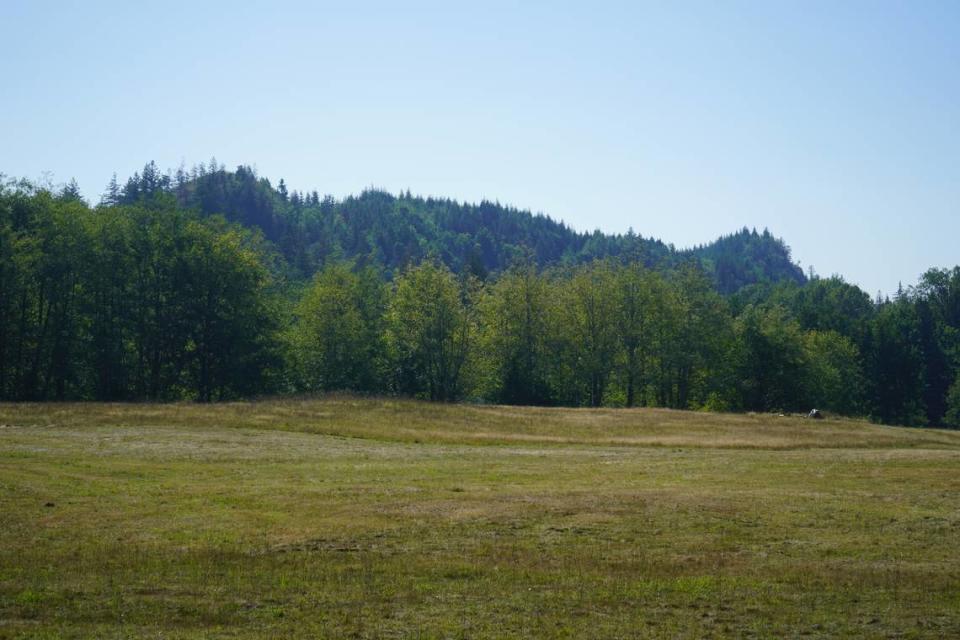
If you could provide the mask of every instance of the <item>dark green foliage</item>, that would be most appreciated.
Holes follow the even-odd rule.
[[[923,358],[925,383],[924,398],[928,421],[932,424],[939,424],[942,420],[957,427],[958,419],[945,417],[952,406],[946,398],[952,384],[955,388],[960,380],[960,302],[960,266],[951,270],[941,269],[931,269],[923,275],[919,284],[911,292],[917,308],[920,324],[920,346]]]
[[[641,237],[632,232],[622,235],[577,232],[547,216],[519,210],[488,201],[470,205],[447,199],[413,197],[409,192],[396,196],[373,188],[337,202],[331,197],[290,191],[282,179],[275,190],[267,179],[259,178],[250,167],[241,166],[231,173],[211,161],[210,166],[163,177],[152,162],[128,181],[121,197],[105,195],[104,202],[134,203],[155,197],[160,191],[173,194],[181,207],[196,209],[204,215],[222,214],[232,221],[257,228],[278,247],[297,276],[308,278],[330,260],[354,260],[361,265],[375,263],[391,274],[433,256],[457,274],[466,272],[481,279],[529,258],[539,267],[560,264],[578,264],[609,256],[667,270],[692,258],[700,262],[720,291],[728,293],[750,283],[787,281],[801,283],[805,280],[802,271],[791,262],[789,248],[766,231],[762,234],[745,230],[708,245],[680,252],[660,241]]]
[[[947,410],[944,423],[948,426],[960,428],[960,377],[957,377],[949,391],[947,399]]]
[[[724,236],[712,243],[683,253],[698,258],[712,271],[718,290],[722,293],[733,293],[748,285],[779,281],[802,283],[806,280],[801,269],[792,262],[789,248],[765,229],[761,235],[755,230],[749,230],[745,227],[739,232],[728,236]]]
[[[905,297],[894,302],[882,305],[878,312],[870,334],[867,367],[868,375],[872,383],[871,413],[881,422],[895,424],[917,425],[927,423],[923,401],[924,375],[920,337],[920,324],[917,311]]]
[[[4,185],[0,197],[0,332],[0,393],[2,397],[28,400],[52,398],[62,399],[72,394],[77,384],[78,365],[74,356],[78,345],[76,340],[80,323],[81,279],[88,256],[88,246],[84,243],[81,215],[86,209],[82,201],[70,198],[58,198],[47,192],[33,193],[27,184]]]
[[[270,306],[269,276],[260,242],[251,234],[218,218],[200,219],[188,213],[163,206],[164,200],[150,200],[150,208],[137,205],[90,210],[81,199],[53,195],[23,183],[3,186],[0,201],[0,398],[26,400],[93,398],[106,400],[194,398],[203,400],[253,394],[264,390],[261,385],[276,362],[277,351],[272,342],[277,320]]]
[[[808,364],[808,355],[805,347],[803,334],[799,324],[788,316],[782,307],[774,306],[765,309],[750,307],[739,317],[737,324],[737,334],[741,349],[740,372],[744,407],[751,410],[802,411],[806,406],[807,398],[804,392],[804,377]]]
[[[850,339],[856,344],[862,344],[875,311],[874,306],[868,295],[857,287],[845,282],[842,278],[834,276],[830,278],[813,278],[803,286],[780,286],[778,299],[789,309],[805,330],[834,331]]]

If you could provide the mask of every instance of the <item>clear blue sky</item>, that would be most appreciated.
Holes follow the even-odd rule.
[[[926,267],[960,264],[960,2],[871,2],[517,3],[53,2],[6,0],[0,13],[0,173],[34,178],[51,171],[56,182],[75,178],[94,201],[115,170],[123,179],[152,158],[165,168],[217,158],[230,167],[246,162],[274,181],[283,177],[291,187],[344,196],[370,185],[472,201],[488,198],[549,214],[581,230],[642,233],[685,247],[745,226],[766,227],[792,245],[795,259],[825,275],[837,272],[873,293],[913,283]]]

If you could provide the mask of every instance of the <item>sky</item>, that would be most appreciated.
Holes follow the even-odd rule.
[[[824,276],[839,274],[873,294],[914,283],[927,268],[960,265],[960,3],[911,1],[601,2],[163,2],[57,2],[5,0],[0,11],[0,174],[77,182],[95,204],[114,171],[123,179],[151,160],[168,169],[216,158],[229,168],[248,163],[273,182],[341,197],[372,186],[474,202],[489,199],[550,215],[581,231],[638,232],[686,248],[745,227],[768,228],[792,248],[794,260]]]

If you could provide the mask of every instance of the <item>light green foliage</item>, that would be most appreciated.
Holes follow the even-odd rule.
[[[805,387],[809,406],[822,408],[843,415],[857,415],[863,412],[862,399],[866,385],[860,363],[860,354],[854,342],[834,331],[809,331],[804,336],[807,366]]]
[[[299,360],[304,387],[311,390],[328,390],[349,389],[361,391],[376,391],[383,364],[383,322],[385,299],[384,287],[376,273],[369,268],[356,272],[343,263],[328,266],[316,276],[300,302],[296,312],[298,320],[294,337],[294,352]]]
[[[477,357],[480,362],[480,370],[485,373],[481,383],[481,395],[496,401],[509,404],[549,404],[553,396],[549,384],[549,372],[553,366],[550,345],[550,334],[552,326],[553,287],[532,265],[525,265],[508,272],[487,287],[479,302],[481,331]]]
[[[726,303],[714,289],[706,273],[695,263],[688,263],[675,272],[672,279],[672,295],[665,306],[666,316],[661,343],[663,353],[660,366],[659,397],[660,404],[677,408],[689,408],[699,406],[723,384],[728,364],[727,353],[733,338],[732,321]]]
[[[617,337],[620,349],[619,372],[624,391],[624,401],[627,407],[646,404],[645,389],[647,381],[653,370],[656,337],[662,334],[664,325],[667,321],[664,302],[667,298],[667,289],[659,274],[646,270],[637,262],[620,267],[615,274],[615,313]]]
[[[617,299],[616,278],[610,263],[597,261],[578,269],[567,279],[562,288],[558,313],[556,320],[559,330],[567,342],[564,355],[569,359],[570,369],[575,377],[574,386],[576,396],[568,400],[597,407],[601,405],[614,368],[618,345],[617,334]]]
[[[476,336],[476,325],[474,301],[476,284],[469,280],[460,281],[444,266],[428,261],[406,271],[397,280],[387,315],[387,341],[395,368],[396,384],[400,391],[423,396],[433,400],[452,400],[461,396],[464,389],[467,360]]]
[[[804,331],[782,306],[776,305],[769,307],[747,307],[737,320],[739,374],[745,408],[763,411],[807,411],[814,407],[845,415],[855,415],[862,411],[865,384],[859,351],[851,340],[834,331]]]

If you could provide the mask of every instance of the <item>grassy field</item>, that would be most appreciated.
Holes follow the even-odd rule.
[[[579,410],[432,405],[408,401],[332,398],[210,405],[0,405],[0,637],[155,638],[309,638],[960,637],[960,433],[883,427],[860,422],[646,410]]]

